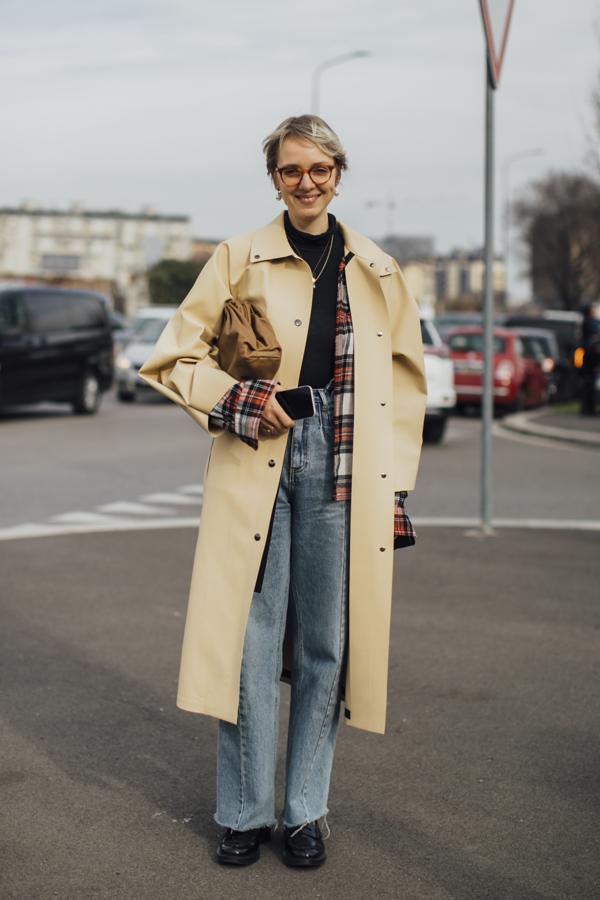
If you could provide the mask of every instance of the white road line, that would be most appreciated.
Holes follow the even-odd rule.
[[[579,520],[528,518],[494,518],[491,526],[496,529],[564,530],[573,531],[600,531],[600,520]],[[481,520],[475,517],[425,517],[411,516],[411,521],[418,527],[479,528],[481,524]]]
[[[50,525],[34,523],[27,523],[0,529],[0,541],[64,535],[109,532],[155,530],[173,528],[196,528],[199,524],[200,516],[185,518],[134,520],[112,520],[105,516],[105,521]],[[600,532],[600,520],[563,520],[506,518],[493,520],[493,528],[500,529],[562,530]],[[478,528],[481,522],[476,518],[413,517],[413,522],[417,527],[454,528]]]
[[[152,515],[175,515],[175,510],[154,505],[125,501],[115,501],[95,507],[98,511],[106,513],[127,514]]]
[[[188,496],[173,492],[162,492],[143,495],[139,499],[141,502],[148,503],[191,505],[198,506],[198,497]]]
[[[201,496],[203,495],[203,484],[191,484],[181,486],[176,489],[177,491],[185,494],[189,494]]]
[[[480,520],[473,517],[429,517],[425,516],[421,517],[411,515],[410,518],[412,523],[418,527],[462,527],[467,528],[474,527],[480,524]]]
[[[21,539],[107,532],[134,531],[155,530],[160,529],[197,527],[199,523],[199,517],[193,518],[146,520],[111,520],[107,518],[105,522],[88,523],[65,525],[49,525],[34,523],[28,523],[0,529],[0,542]]]
[[[96,523],[101,524],[108,522],[117,522],[121,520],[115,518],[97,513],[86,511],[79,511],[75,510],[52,516],[49,520],[53,523],[62,524],[92,524]]]

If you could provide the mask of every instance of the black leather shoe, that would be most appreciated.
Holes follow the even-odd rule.
[[[313,867],[320,866],[326,859],[326,853],[321,832],[317,820],[302,826],[284,827],[283,861],[286,865],[296,867]]]
[[[217,861],[222,864],[244,866],[256,862],[260,856],[260,844],[271,839],[271,830],[269,826],[241,831],[227,828],[220,840],[216,853]]]

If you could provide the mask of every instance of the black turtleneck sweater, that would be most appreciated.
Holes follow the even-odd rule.
[[[327,256],[326,248],[333,232],[333,243],[327,263],[313,290],[313,300],[305,350],[298,385],[308,384],[316,388],[324,387],[334,375],[335,329],[338,267],[344,253],[344,244],[341,232],[334,216],[328,212],[328,230],[320,234],[316,235],[301,231],[293,227],[287,209],[284,214],[284,224],[287,236],[296,251],[309,265],[312,271],[320,271]],[[321,259],[317,269],[317,262]]]

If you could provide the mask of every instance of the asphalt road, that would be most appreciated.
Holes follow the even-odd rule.
[[[136,405],[118,403],[112,394],[106,397],[98,415],[90,418],[73,416],[66,407],[55,405],[0,416],[0,438],[2,445],[0,528],[30,523],[44,523],[77,512],[103,514],[106,504],[139,502],[141,497],[158,492],[172,492],[184,485],[200,485],[210,439],[184,411],[153,393],[150,398]],[[495,514],[499,517],[600,520],[600,498],[596,487],[600,465],[600,451],[542,441],[507,433],[494,440]],[[411,514],[423,517],[476,517],[479,510],[479,420],[453,417],[444,444],[424,448],[417,488],[408,501]],[[177,513],[199,514],[199,505]]]
[[[176,407],[154,400],[131,408],[108,398],[97,418],[75,418],[57,407],[3,417],[0,424],[3,458],[0,521],[0,730],[0,900],[105,900],[182,900],[284,897],[356,900],[595,900],[600,896],[600,702],[597,691],[600,623],[598,532],[504,529],[491,539],[476,538],[462,528],[419,527],[418,547],[396,552],[388,727],[384,737],[342,726],[330,794],[328,862],[320,871],[296,872],[281,865],[278,834],[257,865],[239,872],[218,867],[212,857],[219,828],[213,824],[216,723],[178,710],[174,704],[181,638],[196,532],[195,526],[174,527],[182,517],[197,518],[201,501],[198,489],[209,441],[197,425]],[[599,519],[597,486],[598,452],[499,435],[495,442],[497,514],[558,522],[562,519]],[[445,445],[425,448],[419,484],[409,503],[416,518],[477,515],[478,421],[454,419]],[[68,528],[79,523],[105,531],[8,540],[6,529],[42,522]],[[282,773],[288,688],[283,687],[280,759]],[[149,516],[166,527],[141,530]]]
[[[422,529],[418,548],[396,552],[388,728],[384,737],[342,726],[330,794],[328,861],[321,870],[295,872],[281,864],[279,835],[250,869],[230,872],[212,860],[218,828],[213,824],[216,722],[176,710],[174,700],[183,616],[195,537],[194,529],[77,535],[0,542],[2,601],[0,812],[0,896],[5,900],[89,900],[180,900],[258,898],[372,900],[595,900],[600,894],[600,714],[598,694],[598,546],[595,534],[503,531],[494,539],[467,538],[460,530]],[[283,759],[288,688],[283,688],[280,772]]]

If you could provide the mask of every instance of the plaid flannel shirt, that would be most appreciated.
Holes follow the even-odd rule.
[[[337,294],[334,372],[334,474],[332,500],[349,500],[351,496],[351,481],[354,389],[353,384],[353,329],[344,269],[354,254],[348,253],[340,262],[338,273]],[[277,382],[271,379],[251,379],[238,382],[227,391],[210,412],[210,424],[230,431],[254,449],[258,449],[258,431],[264,408]],[[416,534],[405,509],[406,491],[396,491],[394,509],[394,549],[414,545]]]

